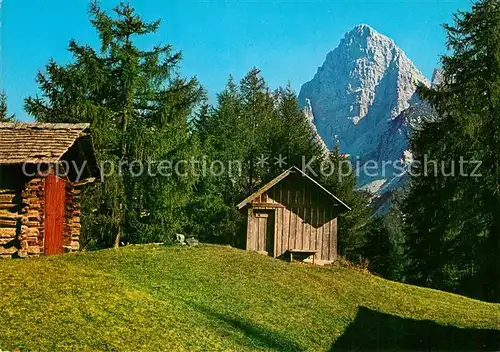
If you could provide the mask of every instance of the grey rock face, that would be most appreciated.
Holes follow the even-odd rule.
[[[360,165],[371,159],[379,163],[389,160],[395,161],[403,158],[408,149],[408,137],[413,123],[418,120],[420,115],[427,113],[427,106],[419,101],[415,93],[418,86],[422,84],[428,86],[429,82],[399,47],[389,38],[377,32],[367,25],[358,25],[344,36],[337,48],[327,54],[325,62],[318,70],[313,79],[303,85],[299,95],[299,102],[305,107],[310,105],[310,115],[320,135],[330,149],[338,142],[342,152],[350,154],[353,161],[359,160]],[[389,166],[384,172],[380,171],[378,176],[359,175],[358,183],[375,193],[393,183],[396,171]]]
[[[324,141],[319,134],[315,124],[314,123],[314,116],[312,111],[312,107],[309,99],[306,99],[305,103],[305,107],[303,109],[305,115],[310,125],[314,132],[315,138],[316,141],[324,153],[328,153],[328,148],[325,143]]]
[[[435,69],[433,73],[432,80],[432,86],[435,87],[439,86],[440,85],[444,82],[444,73],[443,69]]]

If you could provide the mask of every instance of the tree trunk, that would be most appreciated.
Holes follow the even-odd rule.
[[[119,225],[115,225],[117,226],[114,226],[115,229],[114,233],[115,239],[113,248],[119,248],[121,237],[121,229]]]

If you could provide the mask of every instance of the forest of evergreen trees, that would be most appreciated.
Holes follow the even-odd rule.
[[[253,67],[239,83],[230,76],[224,90],[218,94],[215,104],[209,105],[206,92],[196,78],[183,78],[178,71],[183,56],[168,44],[147,49],[137,46],[138,39],[158,31],[159,21],[147,23],[127,4],[119,4],[112,13],[105,13],[94,3],[89,10],[90,20],[100,39],[100,48],[71,41],[68,46],[74,60],[64,66],[52,60],[36,78],[42,95],[26,98],[25,110],[39,122],[90,122],[98,159],[118,169],[119,165],[128,165],[123,171],[107,174],[105,182],[88,187],[83,197],[82,244],[87,249],[110,247],[126,243],[170,242],[178,232],[194,236],[205,242],[242,246],[245,217],[234,206],[261,184],[293,165],[301,165],[303,158],[314,161],[312,168],[319,171],[321,162],[327,160],[338,166],[345,159],[338,147],[328,153],[322,149],[290,85],[271,91],[258,69]],[[456,13],[452,25],[445,25],[449,54],[443,57],[444,83],[437,87],[419,89],[419,96],[431,103],[439,118],[424,120],[411,138],[411,148],[417,161],[426,157],[445,162],[451,169],[460,158],[481,161],[481,178],[452,177],[436,174],[410,178],[406,186],[395,195],[393,210],[381,217],[374,217],[369,204],[369,195],[357,190],[355,175],[339,177],[338,172],[325,176],[318,172],[318,181],[349,205],[354,210],[339,217],[339,252],[354,263],[366,262],[371,271],[388,278],[446,290],[500,303],[500,0],[480,0],[473,5],[472,11]],[[182,172],[165,175],[134,172],[133,162],[155,164],[159,160],[182,161]],[[238,160],[240,166],[239,173],[192,173],[195,160],[226,165]],[[0,121],[11,121],[3,95],[0,101]],[[283,165],[277,165],[273,160],[287,160]],[[256,156],[270,162],[260,164]]]

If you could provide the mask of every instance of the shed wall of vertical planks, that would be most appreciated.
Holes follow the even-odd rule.
[[[322,191],[302,177],[292,176],[277,183],[271,188],[254,199],[248,204],[247,249],[266,253],[275,257],[284,257],[289,250],[306,250],[317,251],[314,260],[320,262],[334,262],[337,258],[337,217],[340,212],[339,207],[326,195]],[[263,225],[265,220],[273,222]],[[266,241],[270,236],[273,241]]]

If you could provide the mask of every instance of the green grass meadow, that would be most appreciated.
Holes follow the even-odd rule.
[[[448,293],[392,282],[359,270],[338,265],[323,267],[281,261],[257,254],[222,246],[176,247],[157,245],[143,245],[118,249],[21,260],[5,260],[0,262],[0,350],[41,351],[254,351],[259,350],[282,351],[385,350],[417,349],[422,350],[494,350],[500,348],[500,304],[491,304]]]

